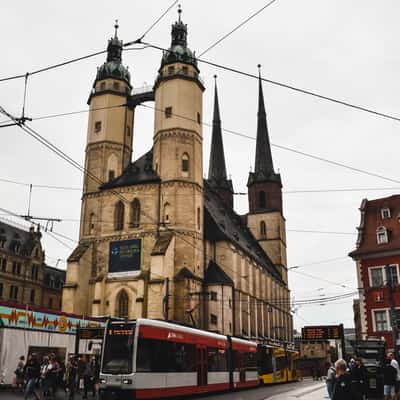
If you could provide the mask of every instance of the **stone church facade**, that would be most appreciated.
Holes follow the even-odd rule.
[[[122,43],[116,35],[109,41],[106,62],[99,68],[88,103],[90,107],[88,129],[79,244],[69,258],[66,281],[63,291],[63,311],[88,315],[109,315],[133,319],[142,317],[174,321],[222,333],[261,340],[274,339],[292,343],[292,320],[287,275],[285,225],[282,209],[282,187],[280,175],[274,172],[261,81],[259,87],[257,142],[255,169],[250,173],[248,181],[249,214],[239,216],[233,209],[233,185],[226,172],[217,89],[215,95],[212,141],[208,179],[203,179],[203,157],[202,106],[204,87],[194,55],[187,45],[187,27],[180,19],[172,26],[170,51],[164,52],[153,89],[143,93],[132,91],[129,72],[122,63]],[[135,161],[131,162],[135,108],[144,101],[154,101],[154,128],[152,149]]]

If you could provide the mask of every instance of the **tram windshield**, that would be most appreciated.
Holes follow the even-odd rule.
[[[132,373],[133,351],[135,328],[135,323],[122,323],[120,324],[111,324],[107,329],[105,341],[102,368],[102,372],[108,374],[128,374]]]

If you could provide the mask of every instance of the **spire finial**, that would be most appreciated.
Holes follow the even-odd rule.
[[[119,26],[118,22],[118,18],[117,20],[116,18],[114,27],[115,29],[115,38],[117,38],[117,34]]]
[[[182,11],[180,3],[178,6],[178,22],[181,22],[181,15]]]
[[[259,73],[259,78],[261,78],[261,66],[262,68],[261,64],[258,64],[257,66]]]

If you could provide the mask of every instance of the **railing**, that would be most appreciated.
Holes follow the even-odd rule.
[[[153,86],[151,85],[143,85],[142,87],[134,88],[132,90],[132,94],[135,95],[151,92],[153,91]]]

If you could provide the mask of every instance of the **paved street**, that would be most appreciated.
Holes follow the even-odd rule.
[[[207,396],[194,397],[193,400],[201,400],[205,399],[210,400],[262,400],[266,399],[271,400],[292,400],[296,399],[313,400],[321,400],[326,398],[326,394],[325,385],[322,383],[317,383],[310,380],[306,380],[302,382],[280,385],[264,387],[240,391]],[[0,400],[10,400],[23,399],[22,395],[9,392],[0,392]],[[56,399],[62,400],[67,398],[64,394],[60,392]],[[81,396],[76,396],[75,400],[81,400]],[[90,395],[88,399],[93,399]]]

